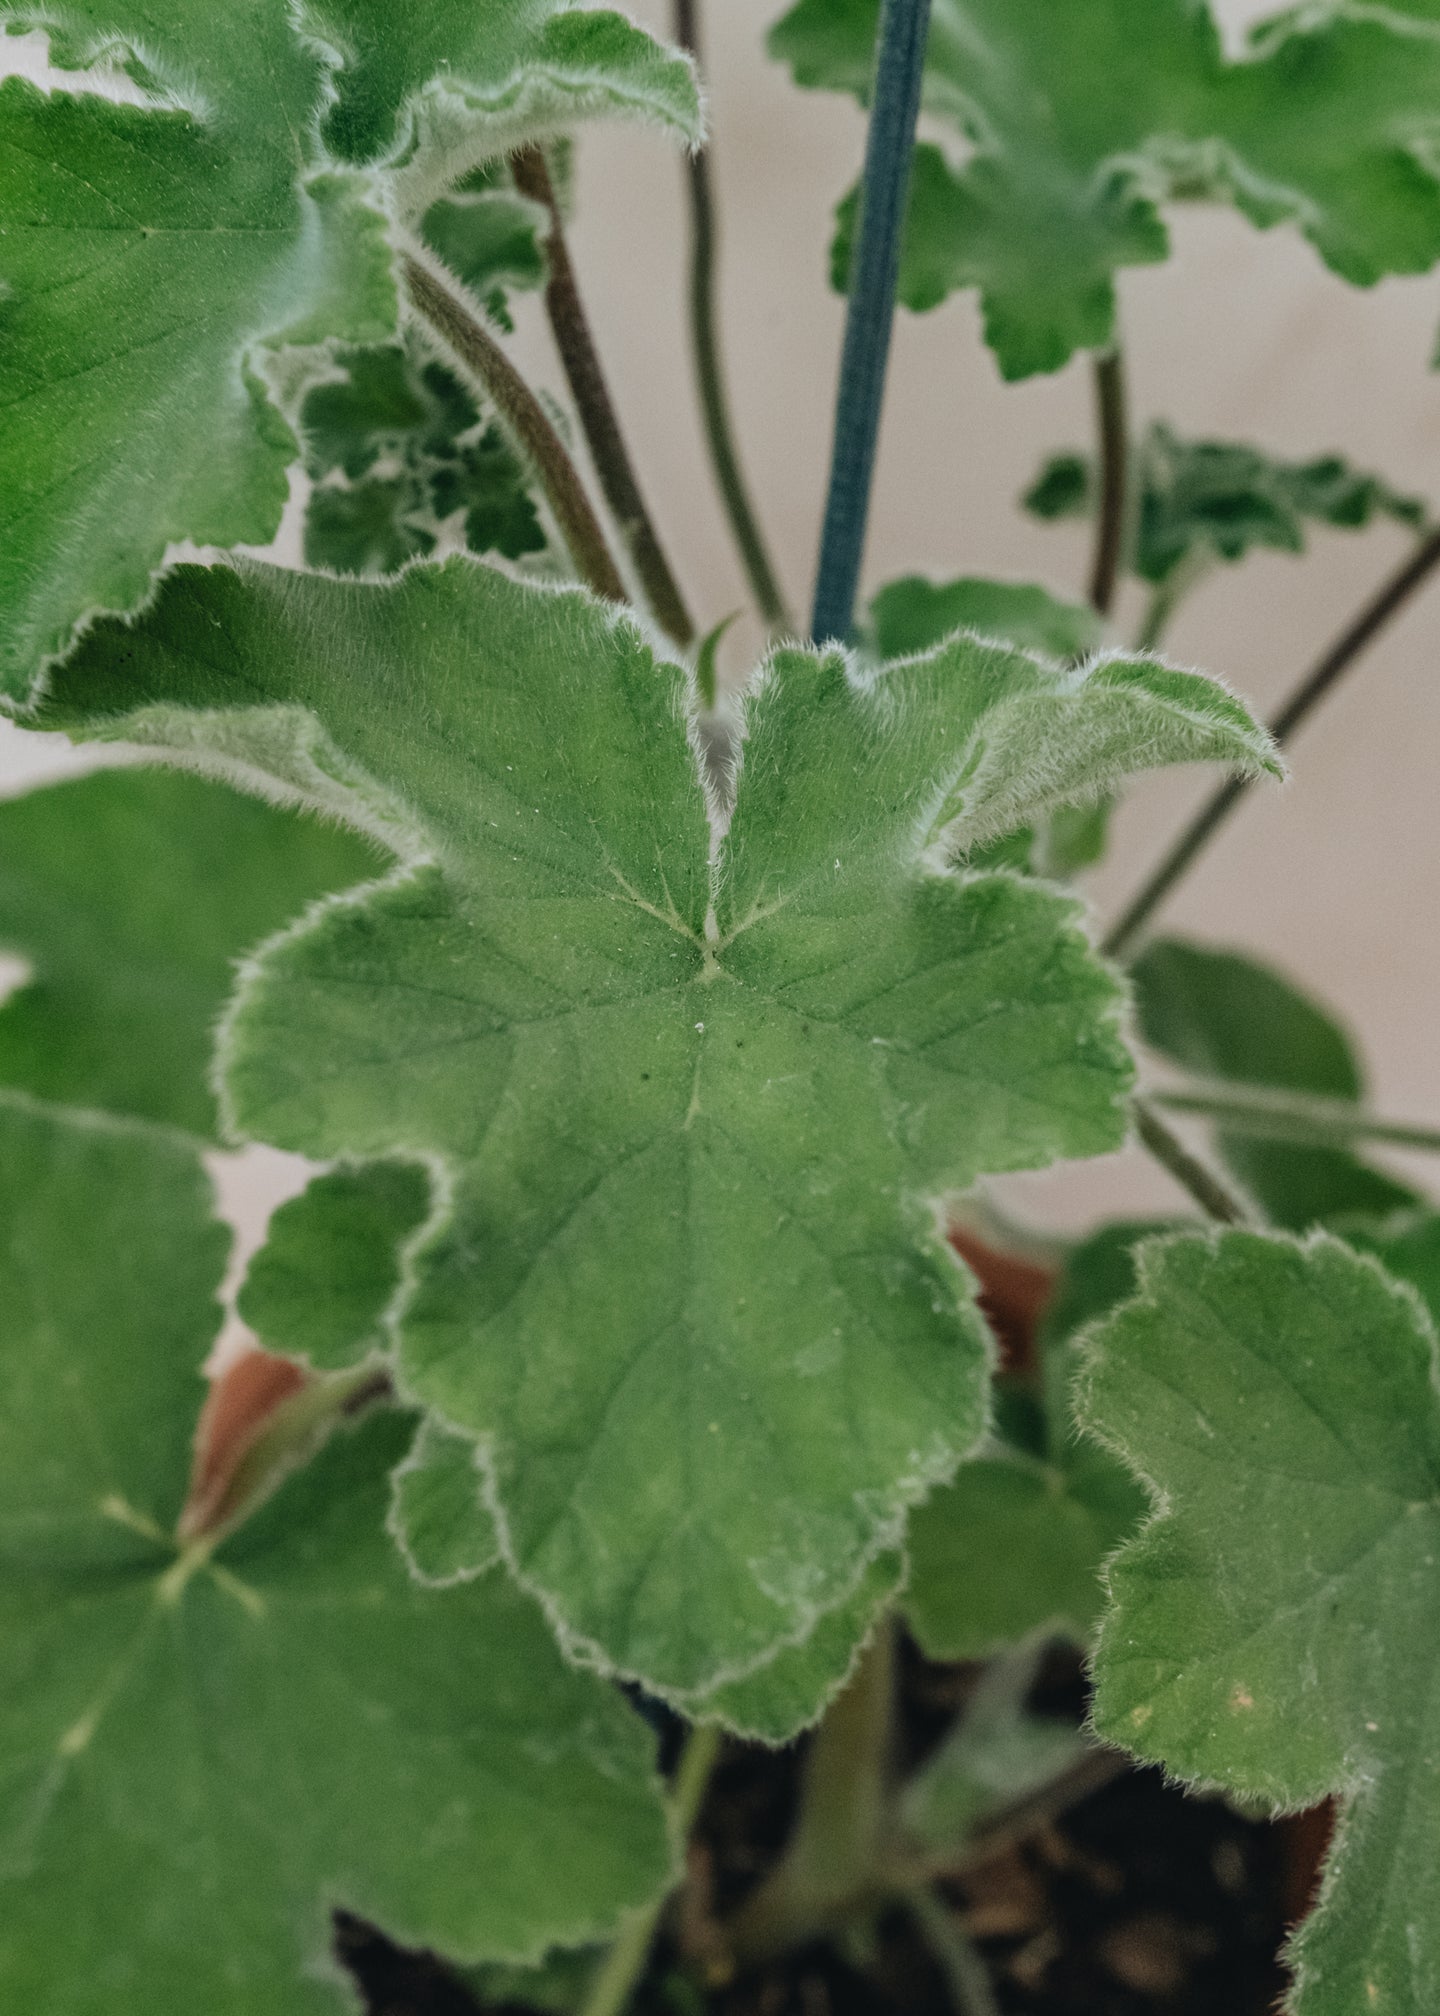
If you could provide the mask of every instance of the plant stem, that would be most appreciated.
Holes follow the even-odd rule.
[[[601,1961],[577,2016],[620,2016],[641,1978],[670,1892],[666,1892],[634,1915]],[[699,1725],[689,1730],[675,1773],[668,1802],[672,1830],[680,1841],[687,1839],[694,1826],[722,1746],[722,1733],[716,1725]]]
[[[689,645],[696,630],[666,557],[639,487],[585,311],[567,245],[557,198],[543,150],[533,144],[511,155],[512,175],[520,193],[545,208],[548,218],[546,307],[560,357],[601,487],[657,622],[677,644]]]
[[[955,2016],[1001,2016],[988,1972],[954,1912],[924,1883],[905,1892],[905,1904],[931,1953],[945,1975]]]
[[[849,638],[864,544],[894,310],[931,0],[882,0],[869,132],[861,187],[857,239],[837,397],[833,451],[811,628],[816,641]]]
[[[1159,1116],[1148,1099],[1138,1096],[1133,1103],[1136,1132],[1143,1145],[1191,1196],[1208,1217],[1222,1223],[1240,1225],[1255,1224],[1257,1216],[1239,1192],[1192,1153]]]
[[[525,460],[533,469],[579,576],[601,597],[622,604],[630,599],[610,552],[604,534],[569,455],[543,407],[483,323],[478,313],[431,269],[409,254],[402,254],[401,269],[411,303],[435,335],[487,393]]]
[[[794,628],[752,505],[738,455],[723,368],[716,301],[717,229],[708,146],[689,155],[686,166],[691,218],[691,250],[689,318],[697,384],[714,475],[750,587],[762,615],[772,630],[791,632]],[[698,0],[674,0],[675,40],[700,64]]]
[[[742,1967],[757,1964],[835,1926],[884,1888],[882,1850],[893,1762],[896,1649],[894,1618],[885,1617],[847,1685],[820,1720],[805,1760],[799,1811],[793,1834],[779,1863],[738,1912],[728,1929],[732,1951]]]
[[[1431,532],[1346,627],[1299,684],[1269,726],[1276,742],[1283,746],[1371,642],[1440,563],[1440,531]],[[1228,780],[1211,797],[1165,855],[1108,934],[1102,949],[1113,958],[1127,954],[1152,917],[1250,788],[1251,779]]]
[[[1126,522],[1128,475],[1128,447],[1124,371],[1120,351],[1113,348],[1095,356],[1094,385],[1099,452],[1100,486],[1095,532],[1095,544],[1088,594],[1092,606],[1102,618],[1111,612],[1119,579]]]
[[[1344,1100],[1258,1088],[1208,1084],[1156,1090],[1149,1095],[1155,1104],[1176,1112],[1208,1117],[1239,1133],[1303,1144],[1334,1145],[1362,1139],[1430,1152],[1440,1152],[1440,1128],[1381,1119]]]

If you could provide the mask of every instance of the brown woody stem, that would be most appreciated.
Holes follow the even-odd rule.
[[[598,479],[654,616],[666,633],[681,646],[694,641],[695,627],[663,551],[639,487],[585,311],[564,234],[558,202],[545,157],[539,146],[528,146],[511,156],[512,173],[519,192],[544,208],[548,217],[546,306],[556,344]]]

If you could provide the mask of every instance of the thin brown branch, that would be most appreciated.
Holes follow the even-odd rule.
[[[542,149],[530,145],[511,156],[513,178],[521,193],[544,208],[548,217],[546,306],[556,344],[598,479],[654,616],[666,633],[682,646],[694,641],[695,628],[642,496],[578,288],[554,186]]]
[[[1094,374],[1100,481],[1095,534],[1095,544],[1088,599],[1099,616],[1109,615],[1114,601],[1122,561],[1127,507],[1128,459],[1127,421],[1123,363],[1117,348],[1096,355]]]
[[[1432,531],[1343,630],[1293,692],[1269,725],[1276,744],[1284,745],[1335,686],[1370,643],[1440,564],[1440,531]],[[1253,779],[1232,778],[1216,790],[1161,860],[1108,934],[1102,949],[1113,958],[1126,956],[1153,916],[1248,791]]]
[[[691,213],[690,329],[701,408],[716,481],[756,604],[772,629],[793,633],[794,628],[754,510],[739,459],[722,362],[715,287],[718,250],[718,236],[708,146],[689,155],[686,167]],[[674,0],[675,41],[700,63],[697,0]]]

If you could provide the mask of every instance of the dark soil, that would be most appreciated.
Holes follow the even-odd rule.
[[[1277,1955],[1288,1923],[1304,1905],[1324,1828],[1269,1824],[1240,1816],[1222,1801],[1185,1795],[1152,1771],[1127,1770],[1056,1817],[1046,1819],[942,1891],[989,1968],[996,2007],[1006,2016],[1261,2016],[1274,2009],[1286,1983]],[[940,1969],[905,1912],[891,1911],[841,1947],[816,1945],[754,1976],[726,1980],[715,1928],[770,1866],[786,1837],[795,1801],[801,1745],[779,1752],[733,1743],[721,1762],[696,1833],[689,1880],[636,2001],[637,2016],[961,2016]],[[362,1988],[369,2016],[477,2016],[483,2007],[457,1978],[429,1956],[402,1953],[357,1919],[339,1918],[336,1949]],[[909,1647],[903,1681],[905,1763],[914,1764],[937,1742],[973,1684],[974,1669],[928,1663]],[[1036,1711],[1081,1717],[1085,1692],[1076,1656],[1056,1648],[1031,1699]]]

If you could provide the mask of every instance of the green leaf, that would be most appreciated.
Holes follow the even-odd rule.
[[[500,1552],[495,1523],[483,1501],[481,1472],[473,1439],[450,1430],[429,1416],[422,1423],[410,1453],[392,1475],[391,1531],[413,1576],[426,1586],[442,1588],[479,1577],[499,1562]]]
[[[1324,1233],[1298,1242],[1236,1232],[1152,1244],[1142,1251],[1141,1296],[1093,1333],[1081,1415],[1149,1484],[1157,1509],[1150,1525],[1110,1568],[1112,1605],[1094,1659],[1099,1733],[1182,1776],[1290,1809],[1339,1792],[1345,1805],[1318,1905],[1290,1947],[1296,2016],[1426,2016],[1440,1992],[1440,1940],[1430,1903],[1440,1827],[1433,1703],[1440,1593],[1440,1414],[1434,1329],[1411,1292]]]
[[[1164,939],[1151,942],[1132,967],[1138,1027],[1146,1044],[1190,1072],[1238,1083],[1359,1100],[1364,1089],[1360,1065],[1348,1036],[1330,1015],[1273,969],[1242,954]],[[1415,1203],[1417,1193],[1345,1150],[1269,1142],[1222,1130],[1217,1140],[1226,1161],[1276,1223],[1296,1231],[1358,1213],[1379,1216]]]
[[[870,603],[870,629],[875,651],[882,659],[920,654],[960,630],[1001,640],[1063,663],[1089,655],[1101,643],[1101,622],[1089,607],[1059,599],[1040,586],[969,577],[937,585],[920,576],[907,576],[882,588]]]
[[[1155,586],[1170,580],[1180,569],[1218,560],[1237,561],[1260,547],[1299,554],[1305,550],[1307,522],[1343,529],[1362,529],[1381,516],[1420,529],[1429,515],[1423,500],[1394,491],[1380,478],[1353,470],[1340,456],[1330,455],[1302,463],[1285,462],[1243,443],[1181,440],[1163,423],[1153,423],[1142,438],[1134,460],[1139,499],[1131,561],[1134,573]],[[1068,454],[1050,459],[1022,501],[1029,512],[1045,519],[1088,516],[1094,506],[1094,467],[1084,456]]]
[[[407,1416],[381,1413],[340,1436],[219,1547],[180,1552],[169,1533],[182,1501],[228,1236],[212,1218],[197,1153],[174,1137],[50,1111],[0,1096],[0,1297],[6,1310],[7,1403],[0,1431],[0,1779],[0,1993],[9,2008],[107,2016],[119,2008],[250,2016],[257,2010],[334,2011],[348,1998],[327,1957],[329,1908],[343,1903],[404,1940],[468,1957],[534,1957],[547,1942],[595,1936],[665,1881],[670,1858],[646,1732],[611,1689],[564,1666],[536,1609],[502,1578],[436,1595],[415,1588],[384,1533],[388,1474],[412,1432]]]
[[[1088,0],[934,0],[922,102],[965,146],[961,166],[930,142],[917,147],[899,292],[908,306],[924,311],[960,287],[980,289],[986,336],[1007,379],[1060,368],[1077,349],[1104,347],[1114,336],[1114,274],[1122,267],[1164,260],[1170,248],[1160,206],[1179,197],[1230,201],[1257,226],[1294,221],[1335,273],[1364,286],[1389,273],[1425,271],[1440,257],[1440,194],[1429,137],[1440,76],[1440,38],[1433,0],[1419,0],[1425,27],[1399,25],[1381,8],[1296,9],[1267,25],[1243,60],[1225,61],[1210,10],[1189,0],[1123,0],[1099,10]],[[868,96],[880,0],[799,0],[770,33],[770,48],[803,86]],[[832,265],[842,287],[848,281],[854,200],[844,206]]]
[[[1203,757],[1268,768],[1269,744],[1235,700],[1199,676],[1120,657],[1068,672],[965,638],[871,677],[837,652],[779,651],[750,697],[739,795],[716,868],[680,668],[658,665],[632,622],[578,590],[540,589],[459,559],[377,588],[260,569],[179,569],[140,624],[93,629],[36,718],[204,752],[252,784],[266,776],[391,839],[404,868],[298,926],[247,981],[225,1034],[227,1094],[243,1131],[321,1157],[427,1153],[448,1165],[450,1216],[421,1253],[399,1344],[405,1389],[483,1442],[506,1554],[575,1644],[663,1690],[698,1693],[746,1675],[848,1598],[869,1560],[896,1542],[903,1515],[975,1442],[983,1415],[985,1337],[930,1200],[992,1171],[1109,1149],[1123,1137],[1130,1076],[1115,980],[1091,954],[1075,906],[1043,886],[949,869],[944,858],[1139,764]]]
[[[505,164],[494,161],[473,171],[456,191],[431,206],[421,221],[421,234],[429,247],[485,306],[491,318],[507,331],[513,328],[508,305],[509,290],[531,291],[544,285],[547,272],[545,242],[550,222],[542,207],[516,192]]]
[[[463,513],[462,534],[471,550],[517,558],[544,550],[546,542],[524,469],[496,424],[484,424],[472,394],[443,364],[399,344],[343,351],[327,364],[327,378],[306,393],[299,409],[309,472],[318,481],[308,504],[304,554],[310,565],[350,574],[393,574],[412,558],[432,552],[445,534],[445,522]]]
[[[29,980],[0,1004],[0,1081],[57,1100],[150,1118],[209,1135],[218,1120],[209,1083],[214,1025],[232,988],[238,959],[321,895],[374,871],[375,853],[352,835],[244,798],[201,778],[173,772],[114,769],[40,789],[0,804],[0,947],[28,962]]]
[[[905,1580],[906,1564],[902,1552],[884,1552],[869,1564],[851,1597],[821,1618],[801,1645],[785,1648],[755,1673],[698,1697],[677,1698],[676,1705],[695,1721],[718,1721],[742,1738],[775,1746],[787,1744],[815,1722],[847,1683],[878,1622],[888,1611]]]
[[[424,7],[396,7],[387,0],[306,0],[305,19],[344,55],[335,101],[322,126],[323,139],[336,156],[349,162],[383,161],[391,166],[403,212],[415,217],[475,167],[523,144],[596,118],[638,119],[692,145],[702,137],[703,120],[693,67],[684,55],[660,43],[618,12],[574,6],[571,0],[428,0]]]
[[[430,1215],[430,1187],[424,1170],[411,1162],[371,1162],[357,1167],[336,1169],[314,1178],[304,1192],[277,1208],[270,1221],[266,1243],[252,1260],[237,1300],[237,1312],[267,1348],[326,1370],[348,1368],[387,1343],[384,1324],[402,1283],[404,1247]]]
[[[332,85],[328,58],[297,36],[285,9],[259,0],[210,7],[179,0],[160,11],[131,0],[77,0],[58,25],[45,10],[6,8],[0,26],[49,26],[55,63],[83,67],[100,53],[122,63],[154,101],[140,106],[58,91],[48,96],[18,77],[0,83],[0,301],[0,382],[6,386],[6,424],[0,432],[0,692],[23,697],[45,657],[65,646],[77,621],[98,609],[126,609],[141,599],[169,541],[267,542],[279,525],[295,443],[257,377],[265,346],[337,338],[372,341],[393,329],[396,307],[385,224],[364,178],[308,165],[296,145],[319,116]]]
[[[1085,1645],[1101,1612],[1103,1562],[1135,1527],[1144,1509],[1144,1498],[1120,1464],[1076,1434],[1070,1395],[1073,1334],[1134,1290],[1131,1247],[1154,1226],[1118,1224],[1105,1227],[1069,1254],[1037,1337],[1041,1357],[1040,1406],[1025,1409],[1023,1439],[1003,1414],[986,1448],[912,1515],[909,1534],[910,1578],[901,1602],[915,1638],[929,1657],[948,1660],[980,1657],[1044,1632],[1060,1631]],[[999,1386],[1002,1402],[1028,1390],[1017,1380]]]
[[[1102,624],[1089,606],[1063,601],[1039,586],[969,577],[938,586],[919,576],[909,576],[884,586],[870,603],[869,642],[881,658],[913,655],[930,648],[962,629],[1063,662],[1085,658],[1099,646]],[[1058,806],[1036,832],[1026,827],[1003,837],[984,852],[983,865],[1014,868],[1064,878],[1100,859],[1105,851],[1110,806],[1105,801],[1080,807]]]
[[[337,573],[378,577],[397,573],[409,560],[430,554],[436,546],[435,532],[414,520],[425,510],[425,496],[410,478],[366,479],[352,485],[317,487],[307,506],[303,552],[308,565]]]
[[[1425,1210],[1401,1211],[1380,1224],[1345,1223],[1342,1231],[1347,1244],[1375,1256],[1391,1275],[1409,1284],[1420,1296],[1435,1323],[1440,1327],[1440,1214]]]
[[[987,1819],[1048,1786],[1083,1757],[1091,1745],[1072,1721],[1033,1714],[1025,1705],[1046,1645],[1039,1637],[994,1661],[979,1679],[954,1728],[905,1789],[901,1809],[906,1833],[931,1853],[963,1850]]]

